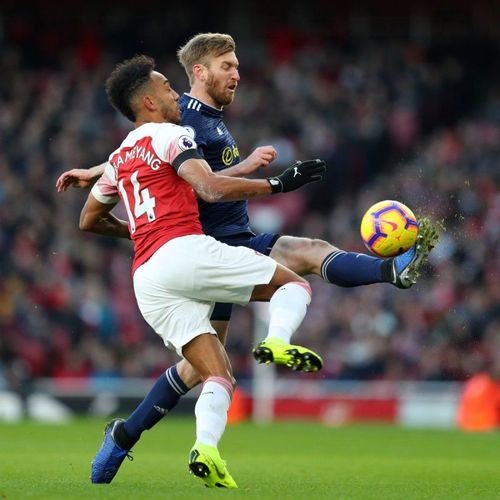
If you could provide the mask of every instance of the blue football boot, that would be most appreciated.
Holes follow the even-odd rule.
[[[104,483],[110,483],[113,479],[126,456],[129,460],[133,460],[129,450],[123,449],[116,444],[114,437],[114,433],[117,426],[122,425],[125,420],[117,418],[110,421],[106,426],[104,432],[104,438],[101,446],[94,458],[91,465],[91,482],[95,484]]]

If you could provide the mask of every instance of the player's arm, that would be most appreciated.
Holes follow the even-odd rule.
[[[248,179],[224,176],[215,174],[205,160],[192,157],[178,163],[178,175],[191,184],[198,196],[206,202],[213,202],[239,200],[265,195],[280,193],[294,190],[308,183],[321,180],[326,169],[324,161],[318,159],[295,163],[278,176],[265,179]]]
[[[108,236],[118,237],[130,239],[130,236],[127,222],[119,219],[110,213],[117,203],[110,203],[104,204],[99,201],[90,193],[80,215],[79,227],[81,231],[86,231]]]
[[[58,192],[63,192],[72,186],[76,188],[91,188],[103,173],[107,162],[103,163],[92,167],[88,169],[72,169],[60,175],[56,182],[56,187]]]
[[[220,172],[221,175],[232,177],[243,177],[251,174],[261,167],[266,167],[277,158],[277,153],[274,147],[270,145],[265,146],[261,146],[257,148],[244,160],[239,163]]]

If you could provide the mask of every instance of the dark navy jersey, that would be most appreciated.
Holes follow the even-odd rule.
[[[221,171],[240,162],[240,157],[236,143],[223,121],[223,112],[200,101],[184,93],[179,100],[182,117],[181,125],[189,130],[193,135],[198,147],[198,152],[208,163],[214,172]],[[200,218],[204,233],[219,239],[239,233],[250,232],[247,201],[240,201],[208,203],[198,199]]]

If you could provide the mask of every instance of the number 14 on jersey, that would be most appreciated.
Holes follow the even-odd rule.
[[[129,178],[133,188],[134,198],[134,207],[132,212],[126,189],[125,188],[123,179],[119,181],[119,185],[118,186],[125,205],[129,220],[131,233],[135,233],[136,229],[136,220],[143,215],[146,214],[148,218],[148,222],[153,222],[156,218],[154,210],[156,205],[155,198],[150,196],[148,188],[140,190],[140,184],[138,178],[138,173],[137,171],[132,174],[133,175]]]

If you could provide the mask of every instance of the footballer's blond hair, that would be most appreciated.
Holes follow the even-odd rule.
[[[177,52],[177,56],[180,63],[184,68],[189,79],[190,85],[193,85],[194,77],[192,69],[195,64],[202,64],[209,67],[210,58],[214,58],[235,50],[236,46],[234,39],[229,34],[217,33],[199,33],[186,42],[186,44],[180,47]]]

